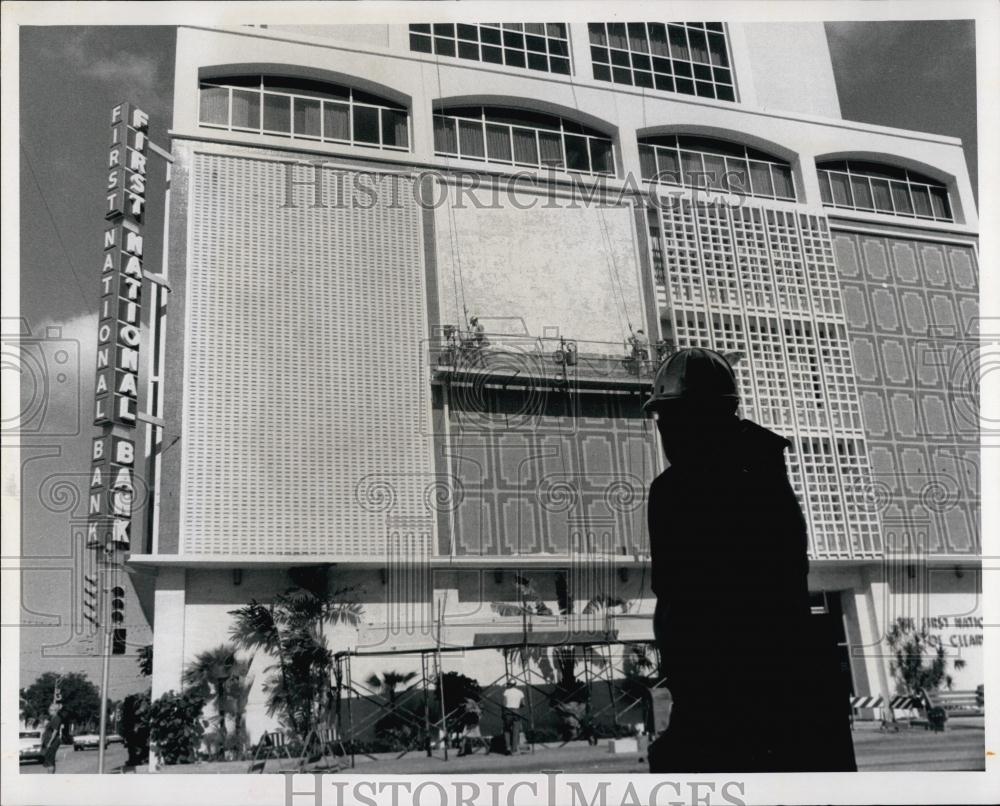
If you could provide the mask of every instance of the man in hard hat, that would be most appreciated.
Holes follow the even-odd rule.
[[[683,773],[856,770],[848,716],[848,692],[841,687],[836,661],[829,649],[818,646],[810,631],[806,524],[787,477],[784,452],[791,444],[785,438],[736,415],[739,398],[734,373],[722,354],[703,348],[683,348],[659,368],[646,410],[654,413],[669,467],[650,486],[648,510],[653,589],[657,597],[654,628],[672,701],[669,726],[650,746],[650,771]]]

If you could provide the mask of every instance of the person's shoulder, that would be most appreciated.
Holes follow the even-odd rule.
[[[738,436],[740,445],[740,450],[747,464],[751,466],[773,466],[777,468],[785,468],[784,452],[792,446],[791,440],[748,419],[740,420]]]

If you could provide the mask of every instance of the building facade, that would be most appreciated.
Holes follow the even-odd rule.
[[[842,647],[844,672],[857,697],[895,693],[883,633],[900,618],[927,629],[964,668],[954,672],[958,689],[982,683],[977,396],[978,284],[976,206],[959,140],[842,120],[823,26],[811,23],[556,23],[179,28],[177,42],[164,318],[157,320],[150,377],[159,383],[148,470],[154,493],[128,562],[154,636],[153,696],[179,687],[186,663],[228,637],[233,609],[287,589],[297,566],[327,566],[332,580],[356,587],[363,623],[331,630],[332,648],[357,651],[354,674],[420,668],[419,650],[444,647],[442,666],[493,684],[506,670],[494,636],[523,634],[526,590],[545,604],[531,618],[531,629],[556,635],[603,632],[620,645],[652,638],[645,494],[664,463],[653,422],[640,413],[658,359],[677,346],[702,345],[735,354],[744,415],[791,438],[790,473],[807,518],[817,628]],[[261,686],[266,659],[257,658],[248,724],[254,738],[268,725]],[[650,337],[647,358],[633,352],[628,339],[641,329]]]

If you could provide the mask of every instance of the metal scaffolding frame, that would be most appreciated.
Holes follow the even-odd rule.
[[[459,707],[446,714],[442,686],[442,656],[487,650],[501,651],[504,658],[504,674],[482,686],[484,690],[502,685],[507,679],[525,687],[527,711],[526,737],[532,753],[536,744],[547,745],[536,741],[536,696],[541,695],[547,703],[554,699],[543,687],[553,685],[529,661],[529,647],[582,649],[582,680],[577,687],[585,689],[587,709],[592,720],[610,711],[615,728],[621,725],[621,717],[643,703],[642,699],[623,690],[615,681],[615,676],[625,677],[624,658],[613,651],[614,646],[642,646],[653,650],[652,672],[641,676],[649,682],[647,690],[664,686],[665,680],[660,673],[659,653],[654,641],[620,639],[615,632],[588,633],[575,640],[565,640],[565,633],[533,632],[529,630],[512,633],[485,633],[483,642],[464,646],[436,646],[410,649],[367,651],[350,650],[336,653],[335,662],[337,736],[348,746],[352,768],[356,763],[358,734],[389,714],[397,714],[406,723],[423,729],[425,754],[431,759],[437,749],[443,750],[442,761],[449,758],[448,720],[459,712]],[[353,680],[352,658],[369,657],[418,656],[421,674],[389,702],[362,683]],[[595,684],[607,684],[609,694],[608,703],[596,711],[591,710],[592,690]],[[360,721],[355,721],[354,699],[367,701],[375,707],[372,713]],[[405,708],[405,702],[418,693],[423,695],[422,716]],[[493,706],[502,716],[503,706],[500,700],[484,695],[481,702]],[[437,701],[437,708],[432,719],[430,703]],[[413,750],[405,749],[396,758],[401,758]]]

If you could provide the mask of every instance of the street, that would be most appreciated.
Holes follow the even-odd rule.
[[[74,751],[73,746],[68,744],[61,746],[57,754],[56,773],[96,773],[98,766],[98,749]],[[119,772],[127,757],[123,744],[115,743],[107,746],[105,760],[105,772]],[[39,762],[20,764],[20,774],[45,774],[47,769]]]

